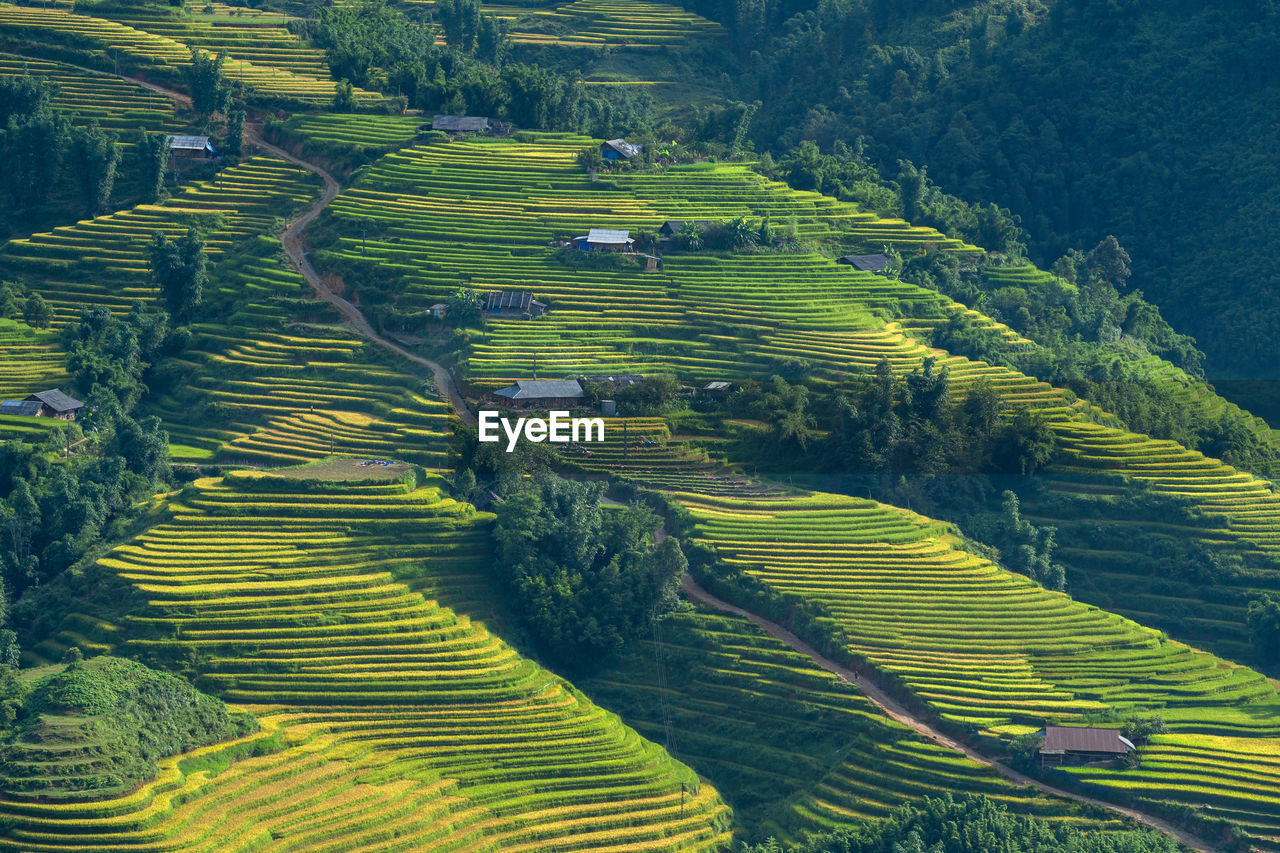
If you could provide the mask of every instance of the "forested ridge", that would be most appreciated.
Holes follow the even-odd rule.
[[[686,6],[721,21],[732,33],[741,65],[732,80],[735,98],[761,103],[748,133],[758,149],[779,153],[810,139],[826,152],[855,140],[880,170],[894,178],[903,159],[923,168],[943,188],[971,202],[994,202],[1019,216],[1034,261],[1046,268],[1069,248],[1088,248],[1110,233],[1134,255],[1133,287],[1141,290],[1208,353],[1210,375],[1270,378],[1279,346],[1277,328],[1275,199],[1280,173],[1272,153],[1280,146],[1273,118],[1280,106],[1280,73],[1273,58],[1280,52],[1280,9],[1268,0],[1217,3],[1067,0],[1061,2],[895,3],[861,0],[773,2],[762,0],[685,0]]]

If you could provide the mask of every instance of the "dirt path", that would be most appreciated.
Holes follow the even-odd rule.
[[[285,252],[298,270],[321,298],[337,309],[356,333],[392,352],[431,371],[437,389],[446,395],[459,418],[468,426],[477,426],[477,418],[469,410],[453,377],[442,365],[412,352],[378,334],[357,307],[328,288],[315,270],[307,256],[304,235],[306,228],[318,218],[340,192],[341,186],[333,176],[320,166],[300,158],[266,141],[254,127],[246,125],[244,131],[246,141],[320,177],[325,185],[321,197],[306,210],[289,222],[281,237]],[[169,98],[181,107],[191,107],[191,99],[187,95],[135,77],[121,76],[125,80]],[[109,77],[118,76],[93,69],[74,66],[86,72]]]
[[[873,683],[861,680],[858,674],[822,655],[797,636],[776,623],[718,598],[703,588],[689,575],[685,574],[682,579],[682,589],[688,598],[717,610],[742,616],[842,680],[857,687],[868,699],[893,719],[932,741],[950,749],[960,752],[972,760],[990,767],[1003,777],[1017,784],[1032,786],[1045,793],[1103,808],[1174,837],[1181,843],[1194,850],[1210,853],[1217,849],[1195,836],[1161,819],[1133,809],[1058,788],[1023,774],[978,752],[937,729],[911,712]]]

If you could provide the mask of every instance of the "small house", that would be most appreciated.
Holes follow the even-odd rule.
[[[217,151],[211,143],[208,136],[180,135],[166,135],[166,141],[170,150],[170,157],[177,159],[212,159],[217,157]]]
[[[486,117],[478,116],[466,116],[434,115],[430,129],[440,131],[453,135],[460,135],[468,133],[477,133],[496,136],[504,136],[509,134],[511,130],[511,124]]]
[[[850,255],[839,258],[836,263],[850,266],[858,270],[882,275],[886,273],[890,265],[888,257],[883,254],[871,254],[869,255]]]
[[[444,303],[437,303],[430,306],[429,311],[431,318],[442,320],[448,315],[448,306]]]
[[[600,153],[605,160],[618,161],[630,160],[643,152],[643,146],[627,142],[625,139],[619,138],[604,142],[600,147]]]
[[[660,238],[673,238],[681,233],[686,225],[695,226],[704,230],[715,224],[710,220],[668,220],[659,228],[657,233]]]
[[[84,403],[68,396],[59,389],[52,389],[27,396],[24,402],[41,404],[35,414],[42,417],[54,417],[65,420],[74,420],[85,407]]]
[[[1065,726],[1045,726],[1044,740],[1040,750],[1041,764],[1088,763],[1113,760],[1124,756],[1136,749],[1135,745],[1121,735],[1119,729],[1108,728]]]
[[[727,394],[731,389],[731,383],[726,381],[713,381],[706,384],[703,389],[704,394],[709,397],[721,397]]]
[[[585,251],[599,251],[630,252],[634,250],[634,241],[627,230],[592,228],[587,235],[575,238],[572,242],[577,249]]]
[[[661,260],[658,256],[641,253],[632,256],[641,266],[645,272],[654,272],[659,271],[661,264]]]
[[[542,380],[517,380],[515,384],[494,392],[491,397],[494,402],[507,408],[544,410],[555,409],[568,409],[582,405],[585,395],[581,385],[576,379]]]
[[[540,316],[546,313],[547,305],[533,298],[533,294],[526,291],[492,291],[487,293],[482,311],[491,316],[506,317]]]

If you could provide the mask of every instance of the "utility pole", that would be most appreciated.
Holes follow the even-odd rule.
[[[533,379],[537,380],[537,354],[535,351],[533,359]]]

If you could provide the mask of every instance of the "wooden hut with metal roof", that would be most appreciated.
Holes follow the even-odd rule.
[[[1114,760],[1123,757],[1136,749],[1135,745],[1121,734],[1119,729],[1109,728],[1066,726],[1046,726],[1040,752],[1042,766],[1048,764],[1079,763],[1089,763]]]

